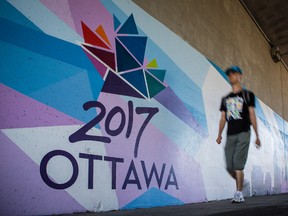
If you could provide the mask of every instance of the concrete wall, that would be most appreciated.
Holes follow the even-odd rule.
[[[240,1],[236,0],[176,0],[132,0],[143,9],[178,35],[196,49],[219,66],[224,69],[232,65],[238,65],[245,71],[244,84],[246,87],[254,91],[259,98],[281,116],[288,121],[288,91],[286,83],[288,82],[288,72],[281,63],[274,63],[270,54],[270,46],[242,5]]]
[[[215,142],[218,131],[220,100],[231,88],[223,71],[210,53],[205,56],[167,27],[177,18],[164,25],[130,0],[84,0],[58,1],[10,0],[0,2],[0,90],[0,215],[45,215],[92,211],[104,211],[163,206],[232,198],[235,190],[235,182],[228,174],[225,167],[224,154],[225,134],[221,146]],[[262,146],[259,150],[254,145],[255,135],[252,131],[248,160],[245,169],[245,196],[288,193],[288,123],[264,103],[256,91],[256,114]],[[195,16],[201,23],[202,33],[194,32],[195,39],[202,47],[206,46],[229,65],[235,55],[229,56],[217,52],[218,41],[205,40],[206,34],[219,28],[209,28],[204,20]],[[231,39],[223,49],[234,50],[234,43]],[[151,1],[151,8],[158,9],[154,4],[159,1]],[[262,68],[265,63],[260,61],[255,66]],[[198,5],[200,13],[206,14],[202,8]],[[178,16],[171,11],[170,16]],[[163,1],[163,5],[168,5],[167,1]]]

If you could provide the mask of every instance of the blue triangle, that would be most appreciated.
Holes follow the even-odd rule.
[[[27,28],[27,27],[40,32],[44,32],[32,22],[31,21],[31,20],[26,17],[21,13],[14,7],[11,4],[6,1],[0,1],[0,9],[1,19],[3,19],[3,21],[8,20],[14,24],[18,24],[19,25],[23,28]],[[2,30],[1,33],[4,34],[6,29],[1,25],[0,25]],[[13,26],[8,26],[8,28],[13,28]]]
[[[165,74],[166,74],[166,70],[154,69],[148,69],[149,72],[162,82],[164,82]]]
[[[139,70],[135,71],[123,74],[121,76],[125,79],[137,89],[144,95],[147,97],[148,97],[145,81],[144,76],[143,70]]]
[[[113,13],[114,27],[114,31],[116,31],[118,27],[119,27],[121,23],[115,15]]]
[[[259,117],[259,118],[264,124],[265,126],[269,125],[267,123],[268,121],[265,115],[261,106],[258,98],[256,97],[255,96],[255,101],[256,109],[257,117]],[[268,126],[267,128],[269,128]]]
[[[73,76],[68,77],[59,82],[52,83],[48,86],[33,92],[28,95],[28,96],[33,98],[58,110],[72,117],[84,122],[88,122],[95,117],[95,112],[83,113],[83,109],[78,105],[90,100],[97,99],[101,88],[101,81],[97,82],[95,80],[91,81],[96,84],[92,88],[98,87],[98,94],[93,97],[93,90],[89,87],[92,85],[89,85],[90,81],[88,77],[86,72],[81,72]],[[95,74],[97,77],[97,73],[95,71],[90,71],[91,78],[95,78]],[[84,85],[79,86],[80,83]],[[66,67],[68,68],[70,69],[67,65]],[[69,95],[69,97],[66,96]]]
[[[160,190],[155,188],[152,188],[146,192],[126,205],[127,206],[122,207],[121,210],[126,209],[145,208],[157,207],[164,206],[178,205],[182,205],[185,203],[180,200]]]
[[[120,34],[138,34],[137,26],[136,25],[133,14],[131,14],[126,21],[122,26],[117,33]]]
[[[118,38],[126,47],[134,56],[141,64],[143,64],[145,53],[147,38],[148,37],[138,36],[118,36]]]
[[[130,53],[123,47],[121,43],[116,39],[116,45],[117,59],[117,63],[118,71],[120,72],[128,70],[135,68],[139,68],[140,66]]]

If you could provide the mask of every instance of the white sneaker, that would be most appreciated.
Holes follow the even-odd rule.
[[[234,197],[231,202],[234,203],[244,203],[245,201],[244,197],[243,196],[242,192],[236,192],[234,196]]]

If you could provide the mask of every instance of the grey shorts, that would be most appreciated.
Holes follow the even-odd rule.
[[[227,136],[227,140],[225,148],[225,153],[227,169],[229,171],[239,170],[243,170],[245,166],[247,159],[249,149],[250,139],[250,131],[248,132],[244,132],[234,135],[229,135]]]

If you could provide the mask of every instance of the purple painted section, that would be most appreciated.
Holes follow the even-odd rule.
[[[44,126],[71,125],[81,124],[81,121],[74,119],[63,113],[55,109],[45,105],[18,92],[0,83],[0,88],[1,96],[0,105],[1,109],[0,116],[0,129],[11,128],[35,127]]]
[[[102,25],[104,29],[112,47],[112,51],[115,52],[114,38],[113,17],[101,3],[99,0],[87,0],[83,1],[75,0],[70,0],[68,1],[70,12],[71,17],[69,16],[63,16],[63,14],[67,13],[66,9],[67,7],[66,2],[56,1],[58,2],[47,0],[42,0],[43,4],[53,12],[70,26],[72,21],[74,23],[73,27],[79,35],[83,36],[81,22],[82,20],[90,28],[95,31],[98,26]],[[95,11],[91,12],[91,8],[93,10],[94,7]]]
[[[76,30],[79,35],[84,35],[82,34],[82,30],[81,21],[82,21],[91,29],[95,31],[98,26],[101,24],[107,36],[112,47],[111,51],[115,53],[115,40],[114,42],[115,35],[113,25],[113,17],[102,4],[99,0],[84,0],[86,1],[72,0],[74,1],[69,1],[70,5],[69,4],[70,8],[76,29]],[[91,13],[91,8],[95,8],[95,13]]]
[[[4,134],[0,132],[0,177],[0,215],[42,215],[67,213],[76,212],[83,212],[87,210],[63,190],[58,190],[52,189],[44,183],[40,176],[39,166],[32,160],[20,149]]]
[[[107,115],[115,106],[114,103],[121,107],[124,111],[126,116],[126,124],[121,134],[113,138],[111,143],[107,144],[106,147],[107,155],[115,157],[124,158],[124,163],[118,163],[117,168],[117,192],[120,208],[124,206],[147,191],[149,189],[153,187],[158,188],[158,185],[154,177],[148,189],[145,180],[141,164],[143,160],[149,175],[153,162],[154,162],[160,176],[160,174],[163,163],[165,163],[166,167],[162,183],[160,189],[169,194],[186,203],[201,201],[206,200],[206,194],[200,165],[191,157],[186,153],[180,149],[159,130],[150,123],[147,126],[142,135],[139,146],[138,157],[134,159],[134,150],[136,138],[140,128],[148,114],[137,115],[134,108],[134,118],[131,136],[127,139],[125,136],[127,128],[128,112],[128,105],[126,101],[122,100],[120,96],[109,94],[101,93],[98,99],[106,108]],[[141,183],[142,189],[138,189],[136,184],[128,184],[126,190],[122,189],[123,184],[129,168],[132,159],[133,160]],[[179,187],[178,191],[174,185],[169,186],[167,190],[164,189],[171,166],[173,166]],[[120,115],[110,122],[110,128],[114,129],[119,127],[119,121]],[[106,135],[105,127],[103,123],[101,125],[103,135]],[[149,102],[143,99],[143,106],[149,106]],[[132,174],[130,179],[134,179],[134,175]],[[112,100],[114,104],[110,104]]]
[[[65,22],[73,29],[75,29],[74,23],[70,13],[69,2],[69,0],[60,0],[56,1],[46,0],[41,0],[42,3],[48,8],[53,9],[53,11],[56,15],[58,17]]]
[[[197,122],[191,113],[185,106],[183,103],[177,96],[170,87],[167,87],[166,89],[155,96],[154,99],[156,100],[169,110],[180,119],[188,125],[198,133],[204,136],[204,131],[201,127]]]

